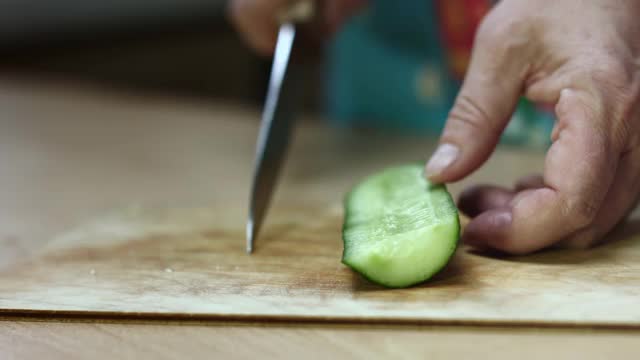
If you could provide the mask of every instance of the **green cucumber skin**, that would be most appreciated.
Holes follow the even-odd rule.
[[[455,240],[446,259],[440,267],[422,279],[405,283],[395,284],[388,283],[371,277],[367,274],[366,270],[360,268],[356,265],[349,262],[345,257],[347,246],[347,240],[345,237],[347,223],[347,219],[349,215],[348,210],[348,205],[351,201],[351,198],[359,185],[357,185],[349,191],[343,200],[344,218],[342,229],[343,250],[341,262],[348,267],[370,282],[390,289],[406,288],[421,284],[435,276],[445,269],[450,262],[453,256],[459,247],[461,231],[460,218],[456,215],[455,222]],[[435,186],[442,187],[445,192],[450,203],[455,207],[455,203],[445,184],[434,185]],[[415,163],[410,163],[404,166],[411,165],[415,165]]]

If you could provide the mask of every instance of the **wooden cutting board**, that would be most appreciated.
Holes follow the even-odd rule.
[[[5,81],[0,88],[0,109],[12,109],[0,118],[0,147],[0,239],[10,255],[0,259],[0,315],[232,319],[254,319],[527,324],[606,326],[640,326],[640,242],[636,234],[640,225],[635,219],[614,234],[617,241],[590,251],[551,251],[521,258],[496,258],[460,249],[449,267],[431,282],[410,289],[388,290],[370,284],[341,264],[342,195],[361,178],[384,167],[421,158],[433,148],[431,140],[395,135],[331,130],[318,122],[306,122],[300,126],[278,193],[253,256],[244,254],[244,224],[258,113],[237,107],[190,104],[164,99],[143,99],[92,92],[21,86]],[[484,168],[467,181],[451,186],[455,194],[466,184],[481,180],[504,184],[543,165],[541,155],[502,148]]]

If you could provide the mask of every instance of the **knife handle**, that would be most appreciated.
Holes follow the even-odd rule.
[[[309,21],[314,17],[316,4],[314,0],[295,0],[285,9],[278,14],[278,21],[280,24],[291,23],[301,23]]]

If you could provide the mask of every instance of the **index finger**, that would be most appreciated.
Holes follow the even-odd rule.
[[[276,16],[279,11],[286,7],[290,0],[233,0],[229,2],[228,11],[232,22],[237,28],[248,44],[255,50],[264,55],[272,55],[275,46],[277,35],[278,24]]]

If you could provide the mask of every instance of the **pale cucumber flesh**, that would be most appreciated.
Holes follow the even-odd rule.
[[[426,281],[442,269],[448,262],[456,250],[460,232],[460,227],[457,209],[449,193],[444,185],[433,185],[424,178],[422,166],[411,164],[387,169],[366,179],[352,190],[345,200],[345,216],[343,228],[344,249],[342,262],[361,274],[371,281],[387,287],[406,287]]]

